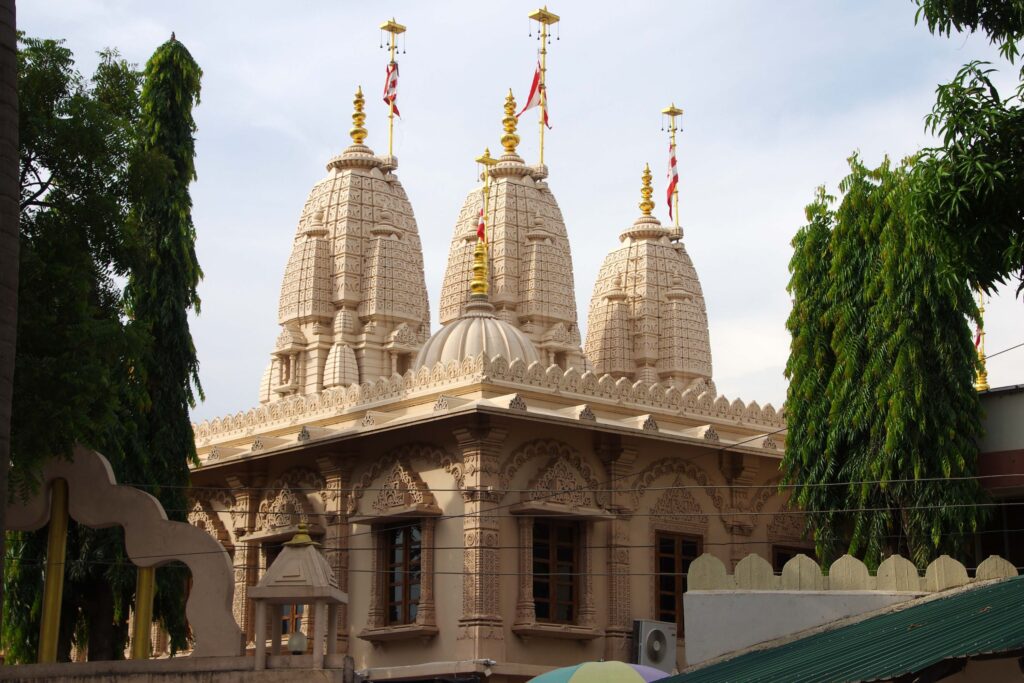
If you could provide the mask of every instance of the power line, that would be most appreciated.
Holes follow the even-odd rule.
[[[1024,342],[1022,342],[994,353],[991,353],[984,356],[984,359],[987,360],[1017,348],[1024,347]]]

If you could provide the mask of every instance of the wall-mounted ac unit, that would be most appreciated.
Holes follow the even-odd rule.
[[[677,627],[675,623],[647,620],[634,620],[633,639],[634,646],[633,659],[634,663],[656,668],[669,673],[675,672],[677,661]]]

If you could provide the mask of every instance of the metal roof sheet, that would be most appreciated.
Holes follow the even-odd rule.
[[[831,682],[883,680],[922,670],[943,660],[1024,649],[1024,576],[954,593],[803,638],[768,649],[753,651],[719,663],[664,679],[658,683],[697,683],[703,681],[739,683],[746,681]]]

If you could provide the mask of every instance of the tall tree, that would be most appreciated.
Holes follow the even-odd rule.
[[[967,320],[977,314],[961,261],[945,247],[920,203],[922,175],[910,161],[894,169],[888,161],[871,170],[853,156],[850,175],[840,185],[844,197],[833,213],[821,191],[809,212],[810,224],[797,234],[790,287],[795,303],[788,325],[793,338],[787,372],[791,383],[786,416],[791,431],[783,466],[788,481],[797,484],[796,501],[809,510],[809,528],[814,530],[819,554],[826,560],[845,550],[875,565],[888,552],[904,551],[922,566],[939,553],[964,555],[967,537],[983,515],[973,503],[985,500],[979,484],[969,478],[976,470],[979,405],[973,382],[976,361]]]
[[[4,604],[3,582],[6,547],[5,541],[7,488],[10,457],[11,404],[15,361],[19,246],[18,239],[19,197],[17,62],[16,13],[14,0],[0,0],[0,615]]]
[[[1020,280],[1018,295],[1024,288],[1024,69],[1014,93],[1003,99],[992,81],[993,70],[987,62],[972,61],[963,67],[951,82],[939,86],[935,105],[926,122],[930,131],[939,135],[942,145],[924,151],[921,165],[924,178],[922,189],[926,209],[950,249],[966,264],[970,281],[989,290],[1014,276]],[[1024,3],[1020,0],[916,0],[919,20],[923,18],[932,32],[948,36],[952,31],[983,30],[1011,64],[1019,55],[1019,43],[1024,37]]]
[[[152,183],[143,194],[134,215],[140,250],[129,280],[127,291],[132,318],[145,330],[151,341],[140,367],[150,405],[142,424],[142,445],[148,452],[145,476],[172,519],[184,520],[190,463],[197,461],[189,411],[195,404],[195,393],[201,394],[196,353],[188,322],[188,311],[199,308],[198,283],[202,276],[195,252],[195,231],[191,216],[190,184],[196,179],[193,107],[199,103],[202,72],[187,49],[173,36],[156,50],[146,65],[141,99],[142,111],[141,123],[142,147],[151,167],[159,165],[165,171],[160,183]],[[182,593],[184,579],[180,571],[160,570],[155,613],[165,622],[174,639],[184,622]]]
[[[58,41],[22,38],[18,55],[20,227],[18,346],[15,361],[11,448],[11,483],[14,496],[33,491],[39,467],[49,458],[67,456],[75,443],[83,443],[106,454],[119,474],[125,463],[138,459],[129,442],[138,403],[130,373],[142,339],[125,321],[121,291],[114,276],[127,276],[131,252],[125,229],[135,179],[132,170],[137,138],[139,73],[112,52],[104,52],[93,78],[87,81],[75,70],[72,53]],[[74,626],[88,604],[105,594],[109,611],[124,614],[133,588],[117,578],[129,572],[119,530],[94,531],[72,527],[63,621]],[[10,661],[34,660],[38,627],[42,531],[17,537],[7,556],[12,562],[4,576],[9,593],[4,625],[6,653]],[[117,656],[117,643],[108,625],[88,633],[95,658]],[[62,648],[65,658],[70,647],[71,634],[66,632]]]

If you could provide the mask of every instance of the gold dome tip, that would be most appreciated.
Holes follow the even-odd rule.
[[[354,110],[352,116],[353,127],[350,131],[350,136],[355,144],[362,144],[367,136],[367,130],[363,127],[365,122],[366,116],[364,112],[365,100],[360,84],[357,89],[353,102]]]
[[[511,87],[506,97],[504,107],[505,116],[502,121],[505,132],[501,139],[502,144],[506,154],[515,154],[520,138],[516,133],[517,124],[516,109],[516,103]]]
[[[652,176],[648,162],[642,174],[641,202],[639,203],[639,207],[642,211],[644,216],[650,216],[654,207],[654,203],[651,198],[653,194],[653,190],[651,184]]]

